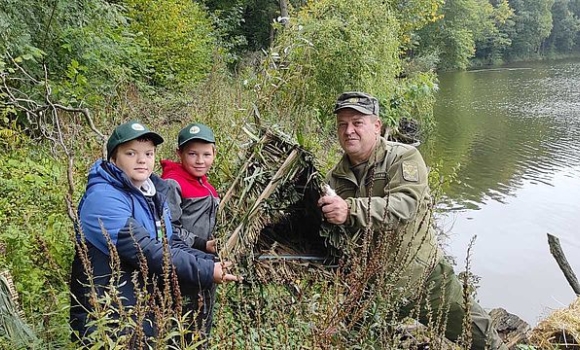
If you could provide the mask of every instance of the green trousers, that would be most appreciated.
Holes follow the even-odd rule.
[[[432,286],[431,292],[421,302],[421,306],[419,314],[418,321],[426,325],[429,321],[428,316],[430,307],[433,318],[442,310],[449,309],[447,316],[447,320],[445,330],[445,337],[451,341],[455,341],[461,336],[463,328],[463,320],[466,314],[464,309],[463,290],[462,285],[453,270],[453,268],[445,259],[441,259],[426,281],[426,286]],[[484,309],[474,300],[470,297],[470,313],[472,333],[472,339],[471,350],[487,349],[494,350],[507,350],[493,325],[490,317]],[[401,311],[401,315],[404,316],[416,316],[417,302],[406,305]]]

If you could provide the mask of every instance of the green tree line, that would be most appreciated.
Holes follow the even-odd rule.
[[[443,69],[464,69],[475,66],[495,65],[517,61],[560,57],[579,54],[580,50],[580,11],[579,2],[575,0],[482,0],[450,0],[439,8],[439,20],[431,23],[418,31],[413,55],[432,57],[437,67]]]

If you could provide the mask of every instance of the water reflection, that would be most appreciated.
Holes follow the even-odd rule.
[[[455,73],[442,75],[435,113],[438,124],[434,137],[429,139],[423,149],[429,159],[444,161],[446,165],[460,164],[459,178],[468,186],[451,186],[446,192],[451,202],[463,202],[467,205],[480,202],[485,195],[501,201],[504,195],[511,195],[526,179],[550,185],[552,173],[564,167],[580,163],[580,146],[577,141],[580,135],[580,89],[573,87],[580,83],[580,64],[567,64],[560,70],[553,67],[543,67]]]
[[[441,205],[444,210],[440,220],[446,231],[451,234],[451,253],[463,261],[468,242],[473,235],[478,235],[473,263],[474,272],[484,277],[479,294],[483,305],[490,307],[502,306],[533,324],[546,307],[559,307],[570,302],[574,295],[549,252],[546,239],[547,232],[557,235],[571,253],[567,254],[574,270],[580,275],[580,241],[576,232],[580,227],[580,98],[580,62],[546,62],[511,68],[444,74],[440,78],[440,89],[434,115],[438,124],[432,136],[420,148],[429,164],[441,164],[444,175],[451,175],[453,166],[460,165],[457,175],[459,181],[446,185]]]

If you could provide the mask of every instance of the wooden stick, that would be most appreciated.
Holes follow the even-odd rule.
[[[565,277],[577,296],[580,296],[580,284],[574,272],[570,266],[563,252],[558,238],[548,233],[548,242],[550,249],[551,253],[554,257]]]

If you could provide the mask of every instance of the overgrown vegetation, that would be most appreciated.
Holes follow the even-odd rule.
[[[172,158],[177,130],[194,119],[214,128],[218,141],[218,155],[210,178],[222,194],[234,182],[248,136],[242,129],[248,124],[281,129],[313,154],[318,170],[326,173],[339,157],[331,106],[340,91],[359,88],[380,97],[384,124],[395,126],[402,117],[419,119],[426,129],[431,122],[431,111],[437,86],[432,67],[467,68],[474,54],[484,62],[537,54],[538,50],[568,52],[578,49],[576,20],[565,8],[577,14],[580,8],[576,2],[559,1],[557,9],[566,21],[547,20],[548,1],[537,0],[543,26],[527,40],[523,21],[537,18],[525,2],[443,2],[438,0],[404,1],[356,0],[289,1],[290,20],[278,19],[280,1],[218,0],[205,1],[97,0],[70,1],[0,0],[0,272],[8,271],[14,280],[21,314],[0,322],[0,348],[21,348],[22,337],[3,330],[21,325],[21,334],[32,332],[29,348],[69,348],[68,305],[68,280],[74,247],[73,232],[76,205],[84,189],[87,169],[102,153],[103,141],[115,125],[129,119],[139,119],[167,138],[158,155]],[[275,285],[243,284],[220,288],[213,333],[215,348],[367,348],[401,345],[397,318],[391,313],[400,302],[389,297],[389,279],[398,276],[387,276],[371,250],[358,261],[375,282],[361,278],[361,270],[345,268],[330,280],[317,280],[306,274],[290,291]],[[438,336],[436,322],[425,330],[432,340]],[[230,232],[220,232],[219,242],[224,243]],[[551,21],[558,32],[547,30]],[[453,16],[467,11],[470,16]],[[8,293],[0,288],[0,298]],[[550,35],[551,45],[544,40]],[[455,44],[443,47],[450,40]]]

